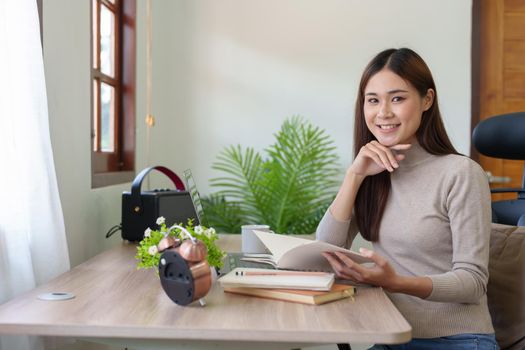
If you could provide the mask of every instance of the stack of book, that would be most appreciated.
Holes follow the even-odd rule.
[[[334,284],[334,273],[318,272],[275,270],[250,268],[236,268],[227,274],[221,277],[219,281],[225,292],[301,303],[318,305],[344,298],[353,297],[355,290],[353,286]]]

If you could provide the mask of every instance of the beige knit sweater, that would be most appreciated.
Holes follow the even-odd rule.
[[[411,325],[414,338],[430,338],[465,333],[494,333],[487,305],[486,290],[488,275],[489,241],[491,216],[489,187],[485,174],[478,164],[466,157],[457,155],[433,156],[416,144],[406,154],[406,159],[400,162],[400,167],[391,174],[391,190],[380,226],[379,241],[373,244],[374,251],[388,259],[399,275],[411,276],[427,276],[432,279],[433,289],[430,296],[425,299],[398,293],[388,293],[389,297]],[[317,230],[317,238],[341,246],[349,247],[357,233],[356,225],[350,220],[345,222],[337,221],[328,209]]]

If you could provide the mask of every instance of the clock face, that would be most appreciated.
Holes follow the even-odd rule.
[[[163,289],[172,301],[179,305],[187,305],[193,302],[194,300],[195,287],[194,280],[190,267],[187,261],[183,259],[179,253],[173,249],[169,249],[162,254],[159,266],[159,275]]]

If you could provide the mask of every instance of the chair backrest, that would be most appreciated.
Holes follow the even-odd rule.
[[[497,340],[502,350],[525,350],[525,227],[519,227],[496,224],[492,224],[490,247],[489,272],[489,280],[487,290],[487,297],[489,309],[495,330]]]
[[[525,112],[519,112],[491,117],[480,122],[473,131],[473,144],[479,152],[489,157],[518,160],[525,160]]]
[[[491,157],[514,160],[525,160],[525,112],[519,112],[491,117],[480,122],[473,131],[472,139],[475,147],[481,154]],[[493,222],[511,225],[525,226],[525,165],[524,167],[521,188],[505,189],[493,189],[492,192],[503,193],[511,193],[513,192],[518,194],[517,200],[509,200],[492,202],[493,218]]]

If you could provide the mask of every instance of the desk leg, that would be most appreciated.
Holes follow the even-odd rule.
[[[351,348],[350,344],[337,344],[338,350],[351,350]]]

